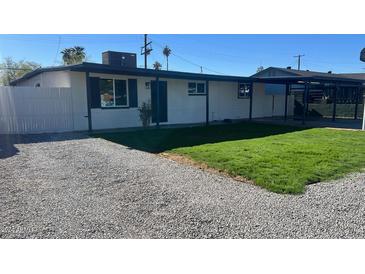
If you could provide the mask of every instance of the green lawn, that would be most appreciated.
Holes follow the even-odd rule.
[[[294,127],[251,123],[245,123],[214,126],[168,129],[154,129],[129,132],[104,134],[95,135],[130,147],[151,152],[168,152],[186,156],[194,161],[206,164],[210,167],[224,171],[234,176],[241,176],[253,181],[258,185],[279,193],[302,193],[306,184],[316,182],[339,178],[348,173],[362,170],[365,166],[365,132],[325,129],[306,129]]]

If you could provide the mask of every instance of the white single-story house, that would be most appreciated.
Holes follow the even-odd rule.
[[[132,53],[114,52],[103,52],[103,64],[86,62],[76,65],[41,68],[31,72],[12,82],[12,86],[20,87],[45,88],[71,88],[72,131],[93,130],[102,130],[133,127],[141,127],[138,108],[145,102],[150,102],[152,107],[152,125],[192,124],[199,123],[209,123],[214,121],[247,119],[278,116],[291,117],[295,115],[295,94],[291,91],[291,87],[303,85],[304,94],[310,85],[319,83],[325,85],[332,83],[353,86],[360,92],[364,81],[357,78],[326,73],[322,75],[315,74],[309,75],[299,75],[297,70],[274,68],[267,69],[250,77],[233,76],[146,69],[136,68],[136,55]]]

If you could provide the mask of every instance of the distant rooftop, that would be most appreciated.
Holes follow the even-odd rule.
[[[365,73],[334,73],[330,71],[326,72],[321,72],[306,70],[301,70],[293,69],[289,67],[288,68],[272,67],[268,68],[254,74],[251,77],[259,79],[298,79],[302,78],[303,80],[312,78],[313,79],[326,79],[332,81],[337,81],[335,80],[341,81],[345,80],[352,81],[350,80],[360,81],[365,80]]]

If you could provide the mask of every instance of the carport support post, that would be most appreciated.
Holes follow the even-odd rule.
[[[86,83],[87,101],[87,116],[86,116],[88,119],[88,129],[91,133],[92,129],[92,125],[91,112],[91,97],[92,99],[91,92],[90,77],[89,72],[86,72]]]
[[[253,84],[251,81],[250,85],[249,90],[250,88],[249,93],[249,101],[250,99],[249,104],[249,120],[252,120],[252,109],[253,93]]]
[[[209,124],[209,82],[210,81],[206,80],[206,126],[210,125]]]
[[[358,112],[358,106],[360,94],[360,88],[358,88],[360,87],[356,88],[356,93],[355,97],[356,95],[355,101],[356,99],[355,104],[355,109],[354,116],[354,120],[357,120]]]
[[[307,105],[308,97],[309,87],[309,83],[307,82],[305,82],[305,85],[303,97],[303,102],[302,119],[302,124],[305,124],[306,116]]]
[[[156,100],[157,98],[156,107],[156,127],[159,128],[160,118],[160,103],[159,96],[160,98],[159,85],[159,78],[157,75],[156,80]]]
[[[337,97],[337,93],[339,86],[337,83],[334,90],[333,99],[333,106],[332,121],[335,121],[336,119],[336,111]]]
[[[364,92],[360,92],[360,93],[362,96],[361,101],[362,99],[364,109],[363,110],[363,117],[362,126],[362,130],[365,130],[365,94],[362,93]]]
[[[285,100],[285,107],[284,120],[287,120],[287,114],[288,102],[289,88],[289,84],[286,84]]]

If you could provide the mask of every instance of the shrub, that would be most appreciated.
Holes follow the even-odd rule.
[[[143,127],[147,127],[149,126],[151,121],[152,113],[151,103],[149,102],[143,102],[140,108],[138,108],[140,120],[141,120]]]

